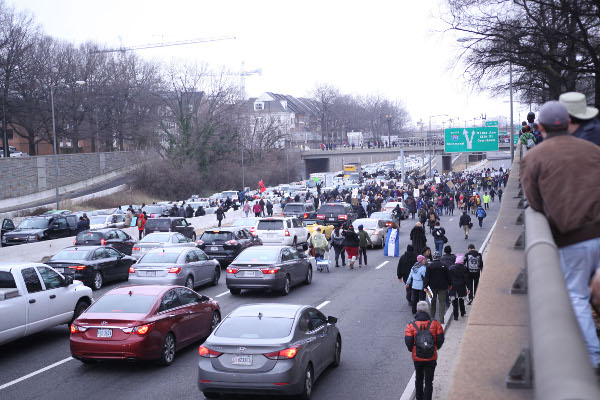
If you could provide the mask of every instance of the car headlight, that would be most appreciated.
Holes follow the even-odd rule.
[[[37,240],[37,236],[35,235],[30,235],[32,236],[28,236],[28,240]]]

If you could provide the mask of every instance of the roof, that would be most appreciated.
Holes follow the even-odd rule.
[[[268,303],[261,304],[250,304],[241,306],[234,310],[228,317],[248,317],[257,316],[260,312],[264,317],[279,318],[294,318],[300,310],[301,310],[307,306],[302,305],[282,304]]]
[[[156,252],[165,253],[181,253],[188,250],[192,249],[194,247],[172,247],[166,246],[168,247],[159,247],[150,249],[146,254],[151,253],[158,253]]]
[[[205,234],[207,232],[215,232],[217,231],[222,232],[220,231],[225,232],[238,231],[244,229],[243,227],[237,226],[229,226],[225,227],[219,227],[209,228],[205,230]]]
[[[289,109],[294,112],[300,114],[314,114],[318,112],[318,108],[315,101],[311,99],[305,98],[298,98],[288,95],[281,94],[277,94],[272,92],[266,92],[268,95],[277,100],[286,101]]]
[[[104,295],[110,295],[127,294],[131,291],[133,295],[134,294],[139,295],[157,295],[176,286],[174,285],[130,285],[126,286],[122,286],[111,290]]]
[[[39,266],[44,266],[46,265],[41,263],[27,262],[0,262],[0,271],[8,271],[14,268],[23,268]]]

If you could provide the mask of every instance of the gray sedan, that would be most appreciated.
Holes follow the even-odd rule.
[[[213,286],[217,286],[220,276],[220,266],[218,261],[210,258],[200,249],[185,247],[168,247],[153,249],[144,254],[137,263],[132,266],[129,271],[129,283],[141,285],[146,284],[168,284],[185,286],[191,289],[204,284],[209,283]]]
[[[303,399],[310,399],[315,379],[330,366],[337,367],[340,363],[342,339],[334,317],[325,317],[318,309],[308,306],[269,303],[240,306],[225,318],[199,349],[200,358],[199,363],[198,386],[206,398],[217,398],[221,393],[236,394],[298,395]]]
[[[155,232],[147,235],[132,247],[132,256],[139,260],[147,251],[155,248],[178,247],[197,247],[196,242],[189,239],[180,233],[176,232]]]
[[[242,289],[258,289],[279,290],[284,296],[290,292],[291,287],[299,283],[311,284],[313,272],[311,264],[306,255],[300,253],[292,247],[286,246],[258,246],[248,248],[240,253],[227,269],[226,284],[232,295],[239,295]]]

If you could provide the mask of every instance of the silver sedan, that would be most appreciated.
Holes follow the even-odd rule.
[[[386,220],[380,219],[366,218],[355,220],[353,224],[356,229],[359,225],[363,225],[364,230],[368,233],[373,244],[373,246],[382,247],[385,245],[385,239],[387,231]]]
[[[129,274],[129,283],[136,285],[153,284],[168,284],[185,286],[191,289],[201,285],[209,283],[213,286],[217,286],[220,276],[221,269],[218,261],[210,258],[203,251],[199,249],[184,247],[169,247],[153,249],[144,254],[137,263],[130,267]]]
[[[249,394],[298,395],[305,399],[310,399],[315,380],[330,366],[337,367],[340,363],[342,340],[340,332],[336,325],[337,319],[331,316],[326,317],[318,310],[312,306],[268,303],[240,306],[225,318],[199,349],[200,358],[199,363],[198,386],[206,398],[215,398],[223,394]]]
[[[180,233],[176,232],[155,232],[147,235],[132,247],[132,256],[138,260],[148,251],[155,248],[178,247],[196,247],[197,244]]]

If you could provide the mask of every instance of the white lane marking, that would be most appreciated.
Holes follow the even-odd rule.
[[[414,399],[415,392],[415,388],[416,372],[413,372],[413,373],[406,386],[405,389],[400,398],[400,400],[410,400]]]
[[[454,219],[452,218],[450,219],[448,220],[451,221]]]
[[[389,262],[389,260],[387,261],[385,261],[376,267],[375,269],[379,269],[381,268]]]
[[[481,246],[479,250],[479,253],[482,253],[487,245],[495,228],[497,220],[493,225]]]
[[[44,372],[48,370],[58,366],[73,359],[72,357],[68,357],[68,358],[62,360],[43,368],[22,377],[7,383],[0,386],[0,390],[7,388],[15,384],[27,379]]]
[[[320,309],[330,303],[330,301],[324,301],[324,302],[317,306],[316,309]]]
[[[219,298],[217,297],[221,297],[225,295],[230,293],[230,291],[225,291],[227,292],[224,292],[215,296],[215,297]]]

